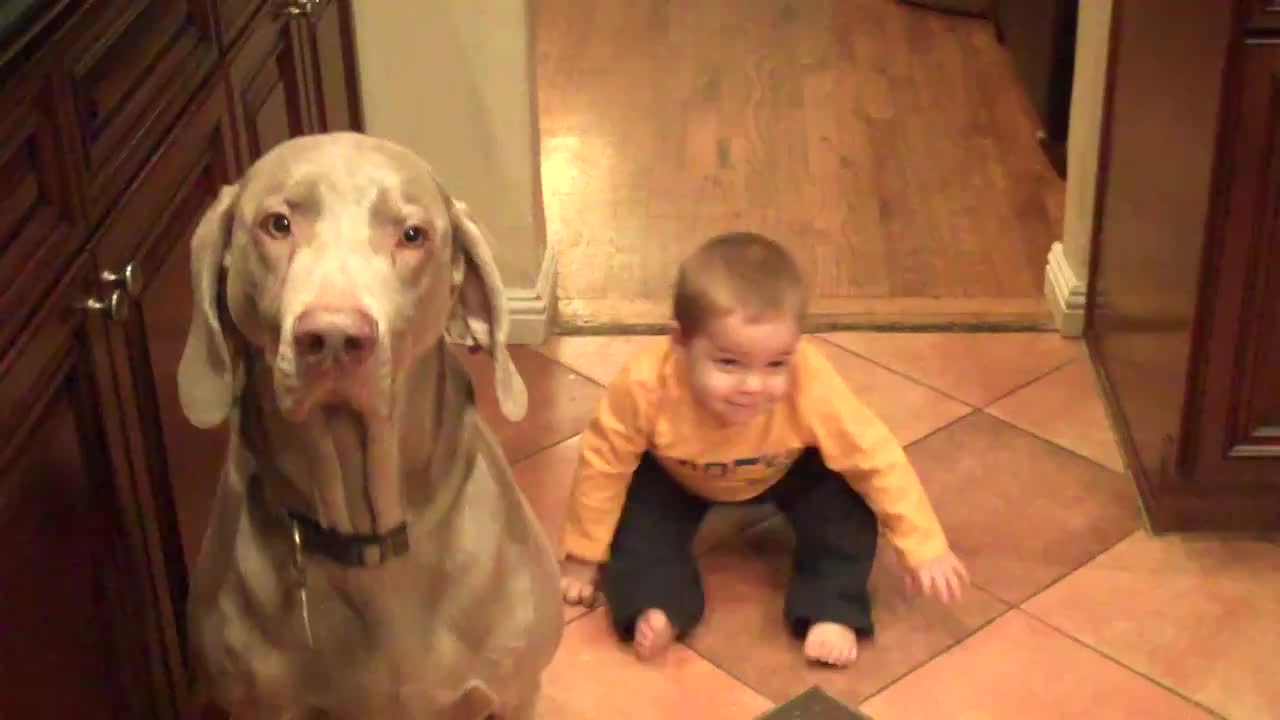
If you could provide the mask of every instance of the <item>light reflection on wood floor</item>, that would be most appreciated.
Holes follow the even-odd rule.
[[[1046,254],[1060,232],[1064,188],[1035,144],[1036,122],[988,21],[940,14],[884,0],[534,0],[543,177],[549,240],[559,255],[559,323],[567,330],[637,329],[667,321],[670,283],[679,258],[711,233],[742,227],[771,233],[794,250],[813,283],[817,324],[986,322],[1012,324],[1048,322],[1042,287]]]

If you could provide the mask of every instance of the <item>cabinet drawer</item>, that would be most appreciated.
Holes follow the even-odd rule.
[[[66,153],[56,129],[54,95],[50,78],[44,77],[10,90],[0,97],[0,105],[9,109],[0,120],[0,223],[0,348],[5,348],[42,301],[41,295],[49,290],[83,245],[85,230],[74,202],[65,161]]]
[[[197,89],[209,77],[218,55],[202,0],[100,0],[89,7],[66,33],[71,45],[58,54],[67,65],[63,70],[70,85],[72,125],[77,146],[78,175],[91,224],[99,221],[121,189],[129,183],[147,161],[153,148]]]
[[[1248,8],[1245,20],[1245,30],[1250,31],[1275,31],[1280,30],[1280,0],[1239,0],[1246,4]]]

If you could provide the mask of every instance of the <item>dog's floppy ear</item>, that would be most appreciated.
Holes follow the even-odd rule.
[[[232,224],[233,202],[239,188],[232,184],[222,188],[217,198],[204,214],[190,241],[193,297],[193,310],[186,343],[179,365],[177,377],[180,403],[191,424],[201,428],[212,428],[222,423],[229,415],[234,397],[235,370],[229,346],[220,321],[219,304],[220,286]]]
[[[494,362],[496,394],[503,414],[512,421],[522,420],[527,410],[527,390],[506,348],[509,318],[503,285],[485,233],[471,215],[467,206],[446,195],[445,199],[448,206],[454,243],[453,278],[458,297],[451,309],[445,336],[449,341],[480,347],[488,351]]]

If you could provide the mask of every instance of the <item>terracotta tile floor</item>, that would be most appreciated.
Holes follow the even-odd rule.
[[[566,637],[545,681],[544,720],[600,718],[753,718],[815,685],[876,720],[1078,718],[1219,718],[1265,720],[1280,718],[1280,687],[1273,650],[1280,646],[1280,539],[1153,538],[1142,529],[1137,499],[1108,428],[1084,345],[1049,334],[954,335],[834,333],[822,345],[843,374],[907,446],[957,549],[968,562],[977,587],[951,608],[906,594],[891,552],[878,557],[872,583],[878,629],[853,668],[839,672],[806,666],[781,622],[781,601],[788,571],[789,530],[777,516],[761,508],[713,512],[697,540],[709,598],[705,620],[676,651],[657,664],[640,664],[612,637],[605,609],[566,611]],[[496,411],[484,356],[467,359],[479,385],[481,411],[493,425],[514,463],[517,481],[555,541],[576,460],[577,439],[606,383],[628,356],[654,339],[630,337],[560,337],[539,348],[517,348],[513,354],[530,391],[532,412],[522,423],[506,423]]]

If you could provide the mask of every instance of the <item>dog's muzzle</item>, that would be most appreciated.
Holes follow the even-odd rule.
[[[314,308],[304,311],[295,320],[292,332],[295,356],[300,366],[306,370],[320,369],[342,371],[355,370],[365,365],[373,355],[377,345],[379,334],[378,324],[370,314],[362,310]]]

